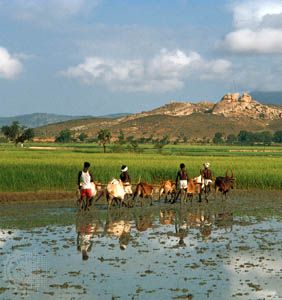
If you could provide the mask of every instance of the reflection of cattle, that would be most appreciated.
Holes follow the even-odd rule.
[[[136,229],[141,232],[153,227],[153,223],[151,217],[152,216],[141,215],[136,218]]]
[[[121,250],[125,250],[126,249],[130,239],[130,236],[131,226],[128,221],[120,220],[118,221],[107,221],[105,227],[105,231],[108,235],[117,237],[119,238],[120,248]]]
[[[159,200],[160,200],[162,195],[165,195],[165,202],[167,202],[167,198],[169,194],[171,198],[170,201],[176,193],[176,185],[174,181],[172,180],[165,180],[161,185],[159,192]]]
[[[174,210],[168,209],[164,210],[160,210],[160,223],[163,225],[171,225],[175,223],[176,214]]]
[[[225,195],[225,199],[227,197],[227,193],[232,189],[234,188],[235,179],[234,177],[233,170],[231,176],[228,175],[228,171],[226,171],[226,173],[225,177],[216,177],[215,184],[215,191],[218,192],[218,191],[222,192],[222,195]]]
[[[133,196],[133,200],[135,200],[137,196],[138,197],[143,198],[141,199],[147,198],[151,200],[151,206],[153,203],[153,197],[152,199],[153,193],[154,191],[153,186],[143,182],[141,182],[137,184],[136,189]],[[143,201],[142,201],[141,202],[141,206],[143,205]]]
[[[219,228],[223,228],[227,231],[232,231],[233,225],[233,213],[231,212],[220,212],[222,213],[218,213],[215,217],[215,223]]]
[[[106,196],[108,204],[108,208],[110,208],[113,201],[119,201],[119,204],[127,206],[127,205],[124,201],[126,193],[122,182],[121,180],[114,179],[109,183],[108,184],[106,190]]]
[[[199,212],[195,213],[189,212],[187,215],[187,222],[189,227],[192,228],[199,228],[201,234],[204,239],[206,239],[211,235],[212,227],[211,217],[204,214],[204,212]]]

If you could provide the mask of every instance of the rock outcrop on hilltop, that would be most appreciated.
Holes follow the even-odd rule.
[[[179,102],[171,101],[170,103],[150,111],[144,112],[139,113],[124,117],[122,120],[134,120],[134,119],[148,116],[157,115],[179,116],[186,116],[190,115],[194,113],[206,113],[211,112],[214,106],[214,103],[208,102],[193,103],[187,102]]]
[[[261,104],[253,99],[248,93],[243,93],[241,96],[238,92],[233,94],[226,94],[214,107],[212,111],[213,114],[220,114],[226,117],[248,117],[254,119],[268,119],[270,120],[282,118],[282,108],[276,108]]]
[[[282,118],[282,107],[275,107],[261,104],[253,99],[248,93],[244,93],[241,95],[238,93],[230,93],[225,95],[224,95],[220,101],[216,103],[208,102],[191,103],[189,102],[175,102],[173,101],[163,106],[150,111],[144,112],[139,113],[132,115],[119,119],[121,121],[125,121],[137,119],[144,117],[157,115],[178,116],[188,116],[194,113],[205,113],[217,115],[221,115],[225,117],[236,117],[234,118],[247,117],[253,119],[267,119],[271,120],[278,119]]]

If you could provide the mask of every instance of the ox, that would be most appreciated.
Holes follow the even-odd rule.
[[[163,182],[162,183],[159,192],[159,200],[160,200],[162,195],[165,195],[165,202],[167,202],[168,195],[170,195],[170,201],[172,200],[176,193],[176,185],[174,181],[172,180],[167,180]]]
[[[228,175],[228,171],[227,169],[225,177],[216,177],[215,183],[214,188],[215,186],[215,190],[216,194],[219,190],[222,194],[223,195],[225,195],[225,199],[227,197],[227,193],[232,189],[234,188],[235,179],[234,176],[233,171],[231,171],[231,176]]]
[[[127,207],[129,206],[124,201],[126,193],[126,192],[123,184],[121,180],[114,179],[107,185],[106,190],[106,196],[108,204],[108,208],[110,208],[113,201],[119,201],[119,204],[124,205]]]
[[[153,190],[153,186],[143,182],[141,182],[137,184],[136,189],[133,196],[133,200],[135,200],[136,197],[139,197],[143,199],[146,198],[150,199],[151,201],[150,205],[153,205],[153,197],[152,199],[154,188]],[[141,206],[143,206],[143,201],[141,201]]]

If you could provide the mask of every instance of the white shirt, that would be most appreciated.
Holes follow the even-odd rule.
[[[80,180],[80,184],[82,189],[91,189],[91,177],[88,171],[86,172],[82,171],[82,172]]]

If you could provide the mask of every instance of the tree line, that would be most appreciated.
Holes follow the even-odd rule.
[[[166,145],[171,144],[175,145],[179,143],[185,144],[189,142],[187,137],[183,136],[172,139],[167,135],[162,137],[154,138],[154,136],[136,138],[132,135],[126,137],[122,129],[115,138],[113,143],[113,137],[109,129],[101,129],[96,136],[89,138],[84,132],[75,137],[72,131],[65,129],[60,132],[56,139],[56,142],[66,143],[79,141],[82,142],[94,142],[100,144],[105,152],[108,144],[112,143],[113,150],[120,152],[126,147],[126,150],[137,152],[141,152],[144,150],[138,145],[143,144],[153,144],[155,149],[160,152]],[[220,132],[216,132],[212,140],[204,139],[205,143],[223,144],[236,145],[234,144],[243,145],[252,145],[257,144],[270,145],[273,143],[282,143],[282,130],[274,133],[268,131],[258,132],[240,131],[238,135],[232,134],[227,135],[227,136]]]
[[[213,140],[214,145],[215,144],[229,144],[250,145],[259,144],[266,145],[270,145],[273,143],[282,143],[282,130],[277,131],[273,133],[269,132],[270,131],[254,132],[249,131],[241,130],[238,135],[232,134],[230,134],[226,136],[222,133],[220,132],[215,133]]]
[[[3,126],[1,129],[2,134],[4,135],[5,139],[14,143],[17,144],[19,143],[22,144],[26,141],[29,141],[33,139],[34,135],[34,130],[31,128],[26,128],[25,126],[21,126],[18,121],[14,121],[10,126]]]

